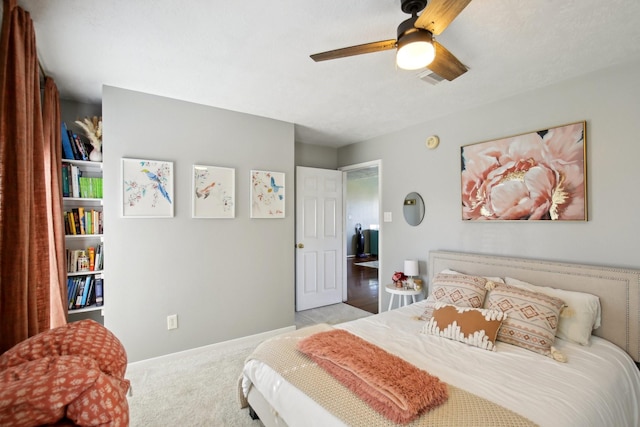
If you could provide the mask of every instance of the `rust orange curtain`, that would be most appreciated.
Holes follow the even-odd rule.
[[[60,203],[60,197],[53,194],[61,191],[50,186],[59,185],[57,172],[52,173],[60,159],[58,149],[51,140],[45,140],[40,92],[39,72],[33,24],[28,12],[17,6],[16,0],[3,0],[2,31],[0,45],[0,286],[0,353],[27,338],[50,328],[52,289],[54,299],[60,300],[54,289],[62,289],[61,276],[53,265],[60,265],[52,257],[62,249],[56,247],[54,209],[54,203]],[[58,216],[61,208],[58,204]]]
[[[62,211],[62,199],[61,170],[62,146],[60,126],[61,120],[59,93],[53,79],[46,76],[43,100],[44,150],[45,172],[46,178],[45,185],[47,189],[48,232],[50,255],[50,315],[50,327],[57,327],[66,324],[67,312],[66,260]]]

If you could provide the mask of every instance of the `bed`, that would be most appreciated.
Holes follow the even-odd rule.
[[[523,425],[556,426],[640,426],[640,372],[636,363],[640,361],[640,270],[636,270],[457,252],[434,251],[429,254],[429,284],[437,283],[444,271],[486,278],[487,282],[498,281],[502,278],[514,278],[524,283],[598,296],[601,309],[599,326],[583,345],[573,341],[573,336],[555,339],[553,346],[554,355],[544,355],[520,346],[497,340],[493,351],[425,333],[425,310],[431,303],[426,299],[405,307],[334,326],[347,331],[436,376],[453,390],[459,390],[519,416]],[[369,418],[369,414],[353,415],[346,406],[350,398],[336,392],[330,380],[304,385],[294,385],[285,379],[302,367],[312,365],[309,361],[293,367],[283,367],[279,372],[258,359],[250,357],[244,365],[239,392],[241,400],[250,406],[250,412],[259,416],[265,426],[304,426],[397,425],[392,422]],[[436,410],[421,416],[406,425],[455,425],[454,418],[447,416],[436,423]],[[316,331],[306,328],[271,340],[287,342]],[[496,425],[494,419],[473,421],[473,425]],[[331,327],[320,325],[320,330]]]

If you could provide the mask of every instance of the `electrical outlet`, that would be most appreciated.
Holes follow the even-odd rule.
[[[178,327],[178,318],[177,314],[175,314],[167,316],[167,328],[168,330],[177,329]]]

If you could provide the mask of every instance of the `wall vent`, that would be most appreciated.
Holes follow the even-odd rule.
[[[420,71],[417,75],[421,80],[427,83],[432,85],[436,85],[443,81],[445,79],[432,71],[428,69],[427,69]]]

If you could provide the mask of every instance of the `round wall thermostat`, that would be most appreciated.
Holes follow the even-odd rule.
[[[432,149],[436,148],[439,144],[439,140],[438,136],[432,135],[433,136],[429,136],[426,140],[426,147],[430,149]]]

